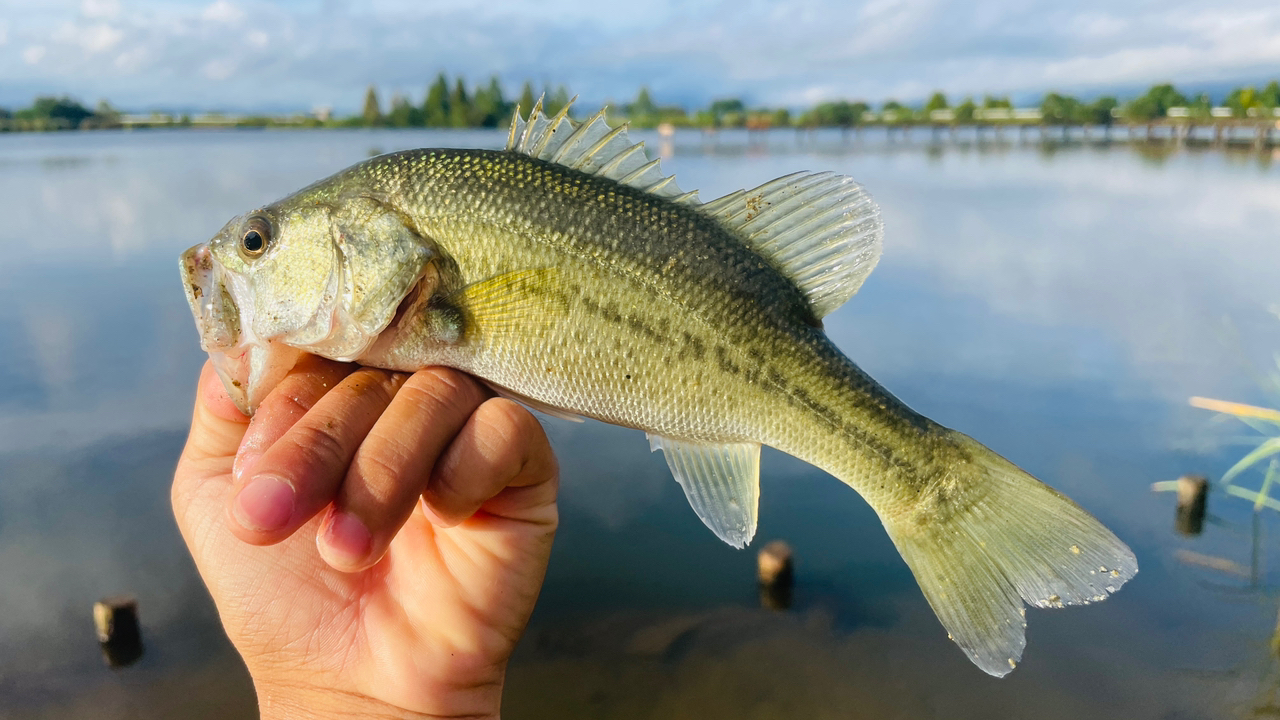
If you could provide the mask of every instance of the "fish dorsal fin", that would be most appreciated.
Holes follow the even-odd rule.
[[[840,306],[855,294],[880,258],[883,231],[879,208],[861,186],[848,177],[829,172],[801,172],[778,178],[749,191],[740,190],[704,204],[701,208],[771,261],[805,293],[817,317],[821,318]]]
[[[750,542],[756,532],[759,491],[759,469],[760,443],[705,444],[649,434],[651,450],[661,449],[675,478],[683,488],[687,498],[697,515],[720,539],[736,548],[743,548]]]
[[[521,119],[519,107],[513,116],[506,149],[610,179],[674,201],[694,205],[698,203],[696,191],[685,193],[677,186],[674,176],[661,174],[660,160],[649,160],[644,151],[644,142],[630,142],[626,123],[612,129],[606,121],[604,108],[580,124],[575,122],[567,115],[572,101],[552,117],[546,117],[542,107],[543,102],[540,98],[530,113],[528,120]]]

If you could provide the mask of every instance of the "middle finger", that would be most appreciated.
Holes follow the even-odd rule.
[[[324,396],[255,462],[229,507],[233,531],[243,540],[256,544],[272,544],[286,538],[332,501],[357,449],[408,376],[369,368],[361,368],[350,374]]]

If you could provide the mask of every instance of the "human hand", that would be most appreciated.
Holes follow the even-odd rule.
[[[251,421],[236,409],[208,363],[201,374],[190,435],[175,474],[171,498],[179,528],[212,595],[229,638],[242,655],[253,678],[263,718],[365,715],[381,717],[497,717],[507,660],[526,625],[543,581],[557,522],[557,465],[540,423],[518,404],[492,396],[471,377],[453,370],[433,367],[410,376],[308,357],[264,401]]]

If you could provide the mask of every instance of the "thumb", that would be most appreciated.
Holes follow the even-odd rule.
[[[225,495],[230,485],[232,464],[250,419],[236,408],[210,363],[206,362],[200,375],[189,437],[179,460],[171,490],[171,501],[180,528],[190,544],[193,526],[206,524],[200,518],[221,518]]]
[[[204,460],[218,458],[234,457],[249,423],[249,418],[237,409],[213,368],[211,362],[206,362],[202,369],[198,385],[192,424],[187,444],[183,453],[183,460]]]

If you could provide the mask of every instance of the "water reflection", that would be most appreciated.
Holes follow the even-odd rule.
[[[1178,549],[1232,559],[1239,537],[1218,524],[1194,540],[1173,535],[1168,512],[1146,492],[1151,482],[1193,471],[1216,476],[1234,460],[1223,436],[1203,433],[1205,418],[1184,404],[1193,393],[1248,401],[1260,391],[1238,368],[1280,346],[1275,320],[1264,311],[1277,302],[1273,268],[1280,266],[1280,174],[1256,158],[1187,150],[1151,160],[1127,148],[1020,146],[1016,134],[933,148],[866,137],[681,133],[657,145],[682,183],[708,198],[800,169],[829,169],[857,176],[883,205],[887,228],[885,259],[856,299],[826,320],[831,336],[863,367],[919,410],[973,435],[1080,501],[1136,548],[1144,570],[1123,592],[1097,607],[1032,614],[1026,662],[1005,682],[982,677],[946,638],[873,514],[849,489],[802,463],[769,451],[763,457],[760,539],[785,538],[796,552],[796,583],[789,611],[760,608],[753,552],[734,552],[706,531],[640,433],[595,424],[547,423],[563,465],[563,526],[533,626],[511,669],[508,716],[885,716],[1194,717],[1246,706],[1229,679],[1186,676],[1196,668],[1227,667],[1275,620],[1275,606],[1226,602],[1177,559]],[[168,515],[167,486],[189,412],[191,385],[202,355],[175,276],[178,252],[215,232],[228,218],[363,158],[371,148],[500,145],[501,134],[399,132],[156,133],[0,137],[0,204],[8,219],[0,247],[0,561],[0,715],[49,717],[239,716],[253,706],[248,681],[224,638]],[[94,599],[121,592],[136,593],[148,652],[136,666],[114,674],[102,666],[88,613]],[[1227,508],[1220,520],[1239,524],[1248,510]],[[1224,315],[1248,342],[1231,341]],[[1275,582],[1263,565],[1258,582]]]

